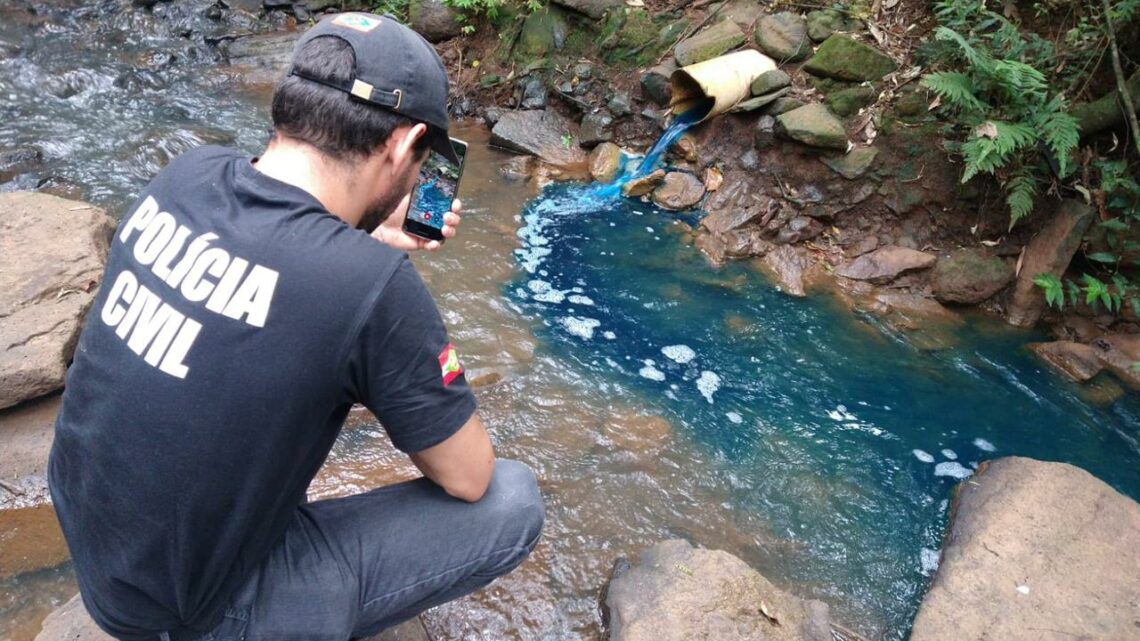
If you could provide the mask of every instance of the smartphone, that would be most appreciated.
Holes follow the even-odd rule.
[[[408,234],[431,240],[443,241],[442,230],[444,223],[444,214],[450,210],[452,202],[456,197],[468,147],[466,142],[451,137],[451,143],[460,161],[458,167],[432,149],[422,166],[411,205],[405,219],[403,230]]]

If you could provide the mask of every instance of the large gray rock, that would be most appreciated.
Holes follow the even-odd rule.
[[[705,192],[705,187],[701,180],[692,174],[686,172],[674,171],[666,174],[662,183],[652,193],[652,201],[664,209],[675,210],[683,210],[690,209],[699,203]]]
[[[682,66],[690,65],[716,57],[744,43],[745,35],[733,21],[728,20],[719,22],[695,35],[677,44],[673,53],[678,64]]]
[[[576,124],[563,118],[549,109],[541,111],[514,111],[503,113],[492,129],[491,144],[511,150],[536,156],[545,162],[559,166],[582,165],[586,160],[585,152],[577,145],[579,139],[578,128]]]
[[[812,43],[808,35],[807,24],[803,17],[790,11],[763,16],[758,22],[755,33],[755,39],[758,46],[778,63],[801,60],[811,53]]]
[[[847,179],[852,180],[859,178],[870,168],[879,153],[875,147],[857,147],[847,153],[839,156],[826,156],[819,159],[834,171]]]
[[[270,33],[244,35],[229,41],[225,41],[221,46],[229,63],[244,68],[254,81],[274,82],[288,71],[295,43],[299,36],[299,32],[272,32]]]
[[[1098,357],[1097,350],[1088,345],[1070,341],[1029,343],[1026,347],[1051,367],[1076,382],[1081,382],[1091,379],[1104,368]]]
[[[1023,327],[1030,327],[1036,324],[1047,308],[1043,293],[1033,282],[1037,275],[1045,273],[1061,277],[1067,268],[1074,254],[1081,244],[1082,238],[1094,218],[1095,209],[1077,200],[1072,199],[1063,201],[1058,209],[1028,244],[1007,310],[1007,320],[1010,324]]]
[[[945,541],[939,569],[919,610],[910,637],[910,641],[976,641],[1000,639],[1006,641],[1134,640],[1140,637],[1138,605],[1140,593],[1140,506],[1083,470],[1070,465],[1013,457],[990,462],[957,488],[950,530]]]
[[[0,195],[0,359],[0,409],[61,388],[83,318],[94,297],[94,292],[102,277],[114,221],[101,210],[88,204],[39,193],[17,192]]]
[[[824,40],[837,31],[849,32],[858,30],[860,26],[859,21],[849,17],[842,11],[835,9],[826,9],[808,12],[807,16],[808,34],[811,39],[817,42]]]
[[[750,85],[750,91],[751,95],[756,96],[764,95],[791,86],[791,78],[787,73],[780,69],[772,69],[758,76]]]
[[[548,6],[529,14],[525,19],[516,46],[516,52],[525,59],[531,59],[542,58],[555,51],[561,49],[567,36],[568,28],[564,13],[558,6]]]
[[[408,6],[408,14],[411,27],[429,41],[435,43],[455,37],[461,34],[463,25],[456,11],[439,0],[411,0]]]
[[[821,44],[814,55],[804,65],[803,70],[819,76],[857,82],[878,80],[898,67],[893,60],[881,52],[846,35],[834,34]]]
[[[805,297],[804,274],[810,264],[806,250],[801,247],[795,247],[788,245],[780,245],[765,254],[761,260],[761,266],[773,279],[777,285],[784,293],[796,297]]]
[[[739,559],[723,551],[698,549],[681,540],[669,540],[644,550],[632,563],[622,559],[618,561],[603,599],[603,617],[608,623],[610,641],[693,641],[704,640],[731,641],[831,641],[829,609],[819,601],[804,601],[782,591]]]
[[[835,274],[849,279],[865,281],[880,285],[888,283],[907,272],[929,268],[935,263],[937,257],[928,253],[897,246],[889,246],[875,250],[837,268]]]
[[[996,294],[1007,286],[1014,279],[1014,270],[1005,260],[979,248],[967,248],[954,251],[948,256],[940,258],[931,272],[931,285],[934,296],[943,303],[970,304],[977,304]]]
[[[625,6],[623,0],[552,0],[557,4],[573,10],[595,19],[601,19],[608,12]]]
[[[602,142],[607,142],[613,139],[613,132],[612,128],[614,120],[613,116],[606,110],[601,109],[588,113],[583,117],[580,130],[581,137],[580,144],[585,147],[593,147]]]
[[[776,118],[778,131],[793,140],[812,146],[825,148],[846,150],[848,143],[847,134],[841,122],[823,104],[813,103],[779,114]]]

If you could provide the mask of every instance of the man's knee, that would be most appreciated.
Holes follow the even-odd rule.
[[[545,516],[543,501],[534,472],[524,464],[514,460],[500,459],[496,461],[494,474],[485,500],[489,499],[495,503],[495,510],[504,523],[514,524],[518,536],[531,548],[537,540],[543,527]]]

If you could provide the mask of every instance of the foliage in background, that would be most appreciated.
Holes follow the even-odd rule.
[[[1045,75],[1032,62],[1042,63],[1053,49],[1039,37],[1023,37],[1018,28],[1005,18],[989,10],[979,1],[941,0],[934,10],[942,25],[936,30],[934,56],[945,70],[927,74],[922,81],[942,101],[942,114],[949,117],[959,135],[953,148],[964,156],[963,184],[982,172],[993,175],[1003,183],[1011,217],[1011,227],[1032,211],[1039,182],[1051,182],[1053,176],[1064,179],[1072,170],[1070,158],[1080,139],[1076,120],[1067,113],[1068,106],[1063,95],[1049,87]],[[1043,148],[1049,155],[1045,159],[1039,151]]]

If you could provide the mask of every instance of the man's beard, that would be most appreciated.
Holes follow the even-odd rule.
[[[370,234],[378,227],[391,215],[407,193],[415,186],[409,179],[410,170],[393,182],[396,187],[385,192],[369,205],[362,216],[356,227]]]

